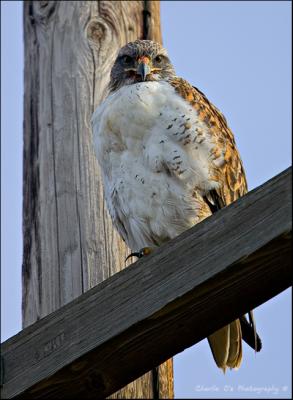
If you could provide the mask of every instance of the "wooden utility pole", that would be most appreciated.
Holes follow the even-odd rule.
[[[113,228],[104,203],[101,175],[94,153],[90,120],[94,110],[105,96],[110,70],[119,48],[128,42],[140,38],[153,39],[161,43],[159,1],[25,1],[24,7],[25,77],[24,116],[24,170],[23,193],[23,231],[24,239],[23,262],[23,298],[22,302],[23,327],[27,326],[64,305],[107,278],[125,267],[125,259],[129,251]],[[148,373],[111,396],[115,398],[154,398],[152,373]],[[173,398],[172,359],[159,366],[159,398]],[[123,365],[117,365],[117,369],[123,369]]]

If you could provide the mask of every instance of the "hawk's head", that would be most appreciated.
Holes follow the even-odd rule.
[[[121,48],[116,59],[111,71],[110,91],[114,91],[125,85],[128,85],[144,81],[152,81],[167,80],[175,76],[175,72],[171,63],[168,57],[167,51],[159,44],[149,40],[137,40],[127,44]]]

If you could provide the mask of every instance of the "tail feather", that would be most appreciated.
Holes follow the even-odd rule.
[[[257,350],[257,339],[256,326],[254,318],[253,311],[251,311],[253,310],[249,311],[248,316],[249,314],[249,319],[250,325],[251,325],[253,329],[254,339],[254,348],[256,352]]]
[[[228,325],[224,327],[215,332],[211,335],[208,338],[209,343],[215,361],[218,367],[223,369],[224,373],[225,371],[227,366],[227,362],[229,354],[230,340],[230,325]]]
[[[230,324],[230,343],[229,354],[227,362],[228,367],[237,369],[240,367],[242,359],[242,337],[240,321],[237,319]]]
[[[262,347],[262,343],[260,338],[257,333],[256,328],[255,322],[251,311],[249,314],[249,322],[246,318],[245,315],[241,316],[240,319],[242,333],[243,339],[249,346],[257,352],[259,352],[260,351]]]
[[[239,369],[242,359],[242,338],[240,320],[235,320],[230,324],[218,330],[208,337],[208,339],[212,352],[213,356],[218,367],[222,369],[225,373],[227,367]]]

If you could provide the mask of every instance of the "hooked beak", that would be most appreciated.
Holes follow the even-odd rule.
[[[139,62],[136,73],[142,77],[142,81],[145,81],[146,77],[151,73],[151,69],[149,65],[149,58],[145,57],[141,57],[138,61]]]

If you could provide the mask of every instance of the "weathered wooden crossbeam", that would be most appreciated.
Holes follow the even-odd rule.
[[[292,226],[291,203],[291,167],[237,201],[168,243],[151,255],[138,261],[121,272],[108,279],[70,303],[27,328],[2,344],[2,352],[4,371],[1,398],[34,398],[38,399],[93,398],[105,397],[167,359],[202,339],[230,321],[273,297],[291,285],[291,236]]]

